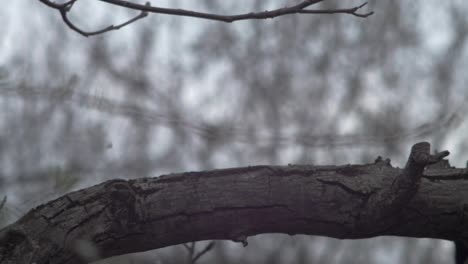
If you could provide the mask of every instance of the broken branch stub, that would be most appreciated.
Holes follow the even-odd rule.
[[[414,180],[420,179],[424,170],[426,166],[437,163],[450,154],[449,151],[444,151],[437,153],[433,155],[430,154],[430,144],[427,142],[421,142],[413,145],[412,149],[404,170],[406,175]]]
[[[420,142],[412,146],[405,168],[395,176],[392,176],[390,181],[379,190],[370,195],[364,210],[359,215],[357,228],[372,233],[378,233],[398,223],[399,218],[394,215],[399,215],[415,195],[417,194],[422,176],[426,166],[440,162],[445,157],[449,155],[449,151],[443,151],[433,155],[430,154],[430,144],[427,142]],[[378,223],[372,225],[369,223]],[[381,160],[381,158],[375,161]]]

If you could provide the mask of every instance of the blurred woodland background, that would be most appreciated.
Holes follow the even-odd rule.
[[[379,155],[390,158],[394,166],[404,167],[411,145],[425,139],[436,149],[449,149],[451,165],[464,168],[468,157],[467,122],[468,17],[468,3],[464,1],[407,0],[403,1],[370,0],[368,8],[376,13],[365,19],[344,15],[291,15],[268,20],[241,21],[231,24],[165,15],[152,15],[125,28],[95,37],[85,38],[67,28],[57,12],[36,1],[16,0],[2,6],[0,15],[0,198],[8,197],[0,213],[0,227],[12,222],[33,207],[68,192],[114,178],[135,178],[160,175],[166,173],[263,164],[327,164],[370,163]],[[245,249],[238,243],[217,241],[214,248],[196,263],[453,263],[452,242],[428,239],[382,238],[343,241],[321,237],[273,235],[251,237]],[[229,14],[270,9],[298,1],[258,0],[219,1],[215,0],[157,0],[153,5]],[[124,21],[137,12],[107,5],[97,1],[78,1],[71,16],[74,22],[90,30]],[[105,260],[99,263],[187,263],[187,251],[182,245],[169,248]],[[324,8],[352,7],[363,2],[327,0],[318,6]],[[201,249],[207,242],[199,242],[196,246]]]

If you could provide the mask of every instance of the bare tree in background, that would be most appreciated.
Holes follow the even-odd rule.
[[[464,87],[465,35],[464,4],[446,3],[437,8],[446,12],[453,38],[435,51],[427,48],[419,10],[425,3],[413,2],[411,6],[395,2],[371,1],[369,10],[391,10],[372,17],[372,23],[351,17],[333,16],[288,16],[265,22],[248,21],[229,25],[198,22],[203,30],[194,30],[194,39],[186,40],[182,38],[188,20],[159,18],[158,23],[135,25],[123,44],[120,31],[108,38],[92,39],[81,47],[85,67],[77,67],[68,55],[78,51],[70,45],[76,40],[55,17],[47,18],[57,39],[48,46],[34,45],[33,54],[49,54],[46,61],[31,62],[20,49],[7,67],[14,79],[8,89],[2,87],[5,130],[1,132],[3,173],[1,188],[21,189],[16,200],[28,203],[21,205],[7,202],[2,212],[16,218],[25,213],[27,208],[54,197],[71,177],[79,180],[69,189],[116,177],[138,177],[168,172],[259,164],[311,163],[334,164],[370,162],[379,154],[393,159],[396,164],[404,164],[408,145],[421,140],[429,140],[436,149],[453,149],[460,158],[468,147],[461,137],[456,149],[443,147],[462,130],[465,111],[460,103],[466,95]],[[327,263],[338,263],[360,248],[389,249],[403,249],[395,256],[408,263],[422,262],[424,255],[415,253],[437,246],[432,252],[444,252],[443,243],[435,240],[424,243],[384,239],[340,243],[322,238],[303,239],[308,250],[307,259]],[[299,251],[301,247],[292,246],[295,239],[288,239],[283,243],[276,237],[265,247],[268,236],[249,240],[249,246],[243,250],[228,244],[215,247],[213,255],[206,259],[235,263],[237,258],[244,263],[266,261],[277,245],[286,250]],[[206,8],[216,13],[225,11],[220,3],[206,0]],[[252,1],[250,10],[263,10],[268,1]],[[434,263],[448,262],[446,253],[435,254]],[[163,38],[162,28],[168,24],[174,26],[169,37]],[[377,263],[379,255],[369,253],[366,262]],[[75,73],[78,78],[72,89],[65,89]],[[170,46],[172,56],[163,59],[164,46]],[[167,250],[165,254],[180,255],[180,247]],[[322,3],[323,8],[336,8],[331,1]],[[313,250],[325,244],[330,251]],[[241,10],[233,2],[231,11]],[[233,257],[225,248],[237,252]],[[15,74],[21,69],[29,74]],[[126,137],[115,137],[116,131]],[[193,53],[185,52],[191,46]]]

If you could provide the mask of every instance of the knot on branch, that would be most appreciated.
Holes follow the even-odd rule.
[[[247,247],[248,244],[247,237],[246,235],[239,235],[237,236],[232,238],[232,241],[238,243],[242,243],[243,247]]]
[[[384,160],[381,156],[378,156],[374,163],[377,164],[382,164],[386,166],[391,166],[391,160],[388,158]]]
[[[109,181],[106,185],[108,191],[104,198],[106,200],[108,219],[112,220],[111,221],[111,226],[117,229],[138,227],[139,220],[141,222],[141,217],[138,211],[139,206],[138,203],[137,195],[130,185],[128,181],[124,180],[117,179]]]
[[[0,262],[12,256],[14,256],[14,253],[18,251],[19,248],[26,248],[29,250],[33,250],[31,241],[30,241],[25,233],[21,230],[13,228],[6,228],[0,232]]]

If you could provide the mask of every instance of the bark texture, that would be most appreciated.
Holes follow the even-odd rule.
[[[404,169],[393,167],[388,159],[377,158],[374,163],[361,165],[327,166],[299,165],[277,166],[257,166],[198,172],[189,172],[132,180],[111,180],[88,188],[73,192],[33,209],[15,223],[0,230],[0,263],[80,263],[122,254],[150,250],[191,241],[225,239],[246,243],[247,237],[263,233],[309,234],[340,238],[365,238],[384,235],[437,238],[461,241],[467,241],[468,231],[465,227],[468,220],[467,170],[452,168],[442,158],[448,155],[447,151],[433,155],[429,155],[429,143],[423,142],[414,145]]]

